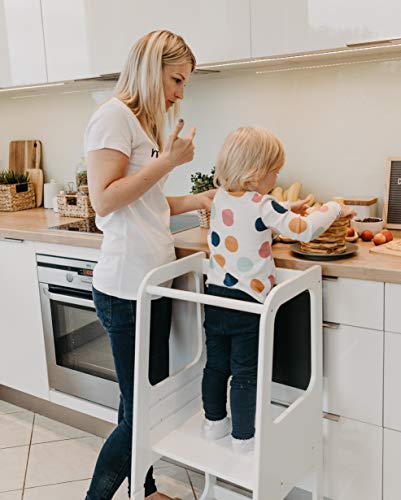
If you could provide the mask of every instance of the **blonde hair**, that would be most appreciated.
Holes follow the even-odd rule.
[[[257,182],[264,176],[271,172],[278,172],[282,167],[285,160],[285,153],[282,144],[273,134],[262,128],[248,126],[239,128],[228,135],[224,142],[222,147],[219,152],[216,163],[216,169],[214,180],[216,187],[221,187],[227,191],[239,191],[250,190],[253,183]]]
[[[118,98],[128,106],[140,120],[141,124],[149,138],[157,144],[161,151],[163,148],[163,139],[166,111],[163,87],[162,72],[163,67],[167,65],[191,63],[191,71],[195,70],[196,60],[190,48],[181,37],[166,30],[162,30],[149,33],[138,40],[131,49],[114,91],[114,96]],[[170,118],[178,116],[178,102],[172,107]]]

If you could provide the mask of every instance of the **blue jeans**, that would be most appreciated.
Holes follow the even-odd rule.
[[[234,438],[243,440],[253,438],[255,430],[257,371],[260,315],[213,306],[205,305],[205,320],[204,324],[206,336],[207,362],[204,371],[202,386],[202,394],[205,416],[208,420],[215,421],[226,418],[227,388],[228,379],[232,374],[230,396],[233,429],[232,434]],[[209,285],[206,294],[252,302],[258,302],[243,291],[213,285]]]
[[[100,452],[90,486],[85,500],[111,500],[126,477],[130,484],[132,437],[134,365],[135,357],[135,341],[136,301],[122,299],[107,295],[93,288],[93,297],[98,317],[109,336],[111,344],[119,386],[121,392],[118,416],[118,425],[105,442]],[[171,300],[166,297],[152,301],[151,318],[149,373],[150,383],[154,385],[169,376],[169,339],[171,319]],[[148,471],[145,481],[145,497],[157,491],[153,475],[152,466]]]

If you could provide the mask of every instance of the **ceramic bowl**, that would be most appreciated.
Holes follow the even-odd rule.
[[[371,230],[374,235],[382,230],[384,226],[384,222],[383,219],[375,217],[368,217],[366,218],[356,218],[351,220],[351,225],[359,235],[366,229]]]

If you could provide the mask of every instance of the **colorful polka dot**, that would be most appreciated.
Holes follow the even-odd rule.
[[[241,197],[246,193],[243,191],[241,192],[228,192],[228,194],[234,197]]]
[[[256,203],[259,203],[263,198],[263,196],[262,195],[258,193],[254,193],[251,200]]]
[[[247,272],[251,270],[253,266],[253,262],[249,258],[245,257],[241,257],[239,260],[238,258],[237,267],[240,272]]]
[[[238,242],[236,238],[232,236],[228,236],[225,240],[225,245],[228,251],[232,252],[236,252],[238,249]]]
[[[272,289],[275,283],[275,279],[274,275],[269,275],[268,279],[271,285],[271,287]]]
[[[291,220],[289,224],[289,228],[292,232],[296,234],[300,234],[304,232],[307,228],[307,224],[303,219],[299,217],[296,217]]]
[[[214,260],[222,267],[224,267],[225,263],[226,262],[224,257],[223,256],[219,254],[214,254],[216,255],[213,255]]]
[[[261,258],[268,258],[271,254],[271,249],[270,242],[266,241],[261,246],[258,253]]]
[[[222,212],[222,217],[223,223],[227,226],[232,226],[234,222],[234,215],[231,209],[224,209]]]
[[[262,218],[258,218],[255,222],[255,227],[257,231],[261,232],[267,230],[268,228],[263,222]]]
[[[250,283],[250,288],[255,291],[255,292],[260,293],[264,290],[265,287],[261,281],[257,279],[252,279]]]
[[[224,285],[230,287],[235,285],[238,283],[238,279],[231,275],[232,274],[226,273],[224,281]]]
[[[217,232],[213,231],[212,230],[211,237],[211,242],[213,246],[217,247],[220,243],[220,237]]]
[[[289,211],[283,206],[274,200],[272,200],[271,204],[273,209],[278,213],[283,214]]]

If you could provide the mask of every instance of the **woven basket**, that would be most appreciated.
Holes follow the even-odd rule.
[[[73,194],[60,194],[57,196],[58,212],[60,216],[71,217],[78,217],[87,218],[95,216],[95,212],[91,204],[89,196],[81,193],[75,193]]]
[[[208,229],[210,228],[210,218],[211,212],[208,210],[204,209],[200,209],[197,211],[198,215],[200,224],[200,227]]]
[[[11,212],[29,209],[36,207],[34,185],[30,182],[26,183],[16,184],[0,184],[0,211]]]

